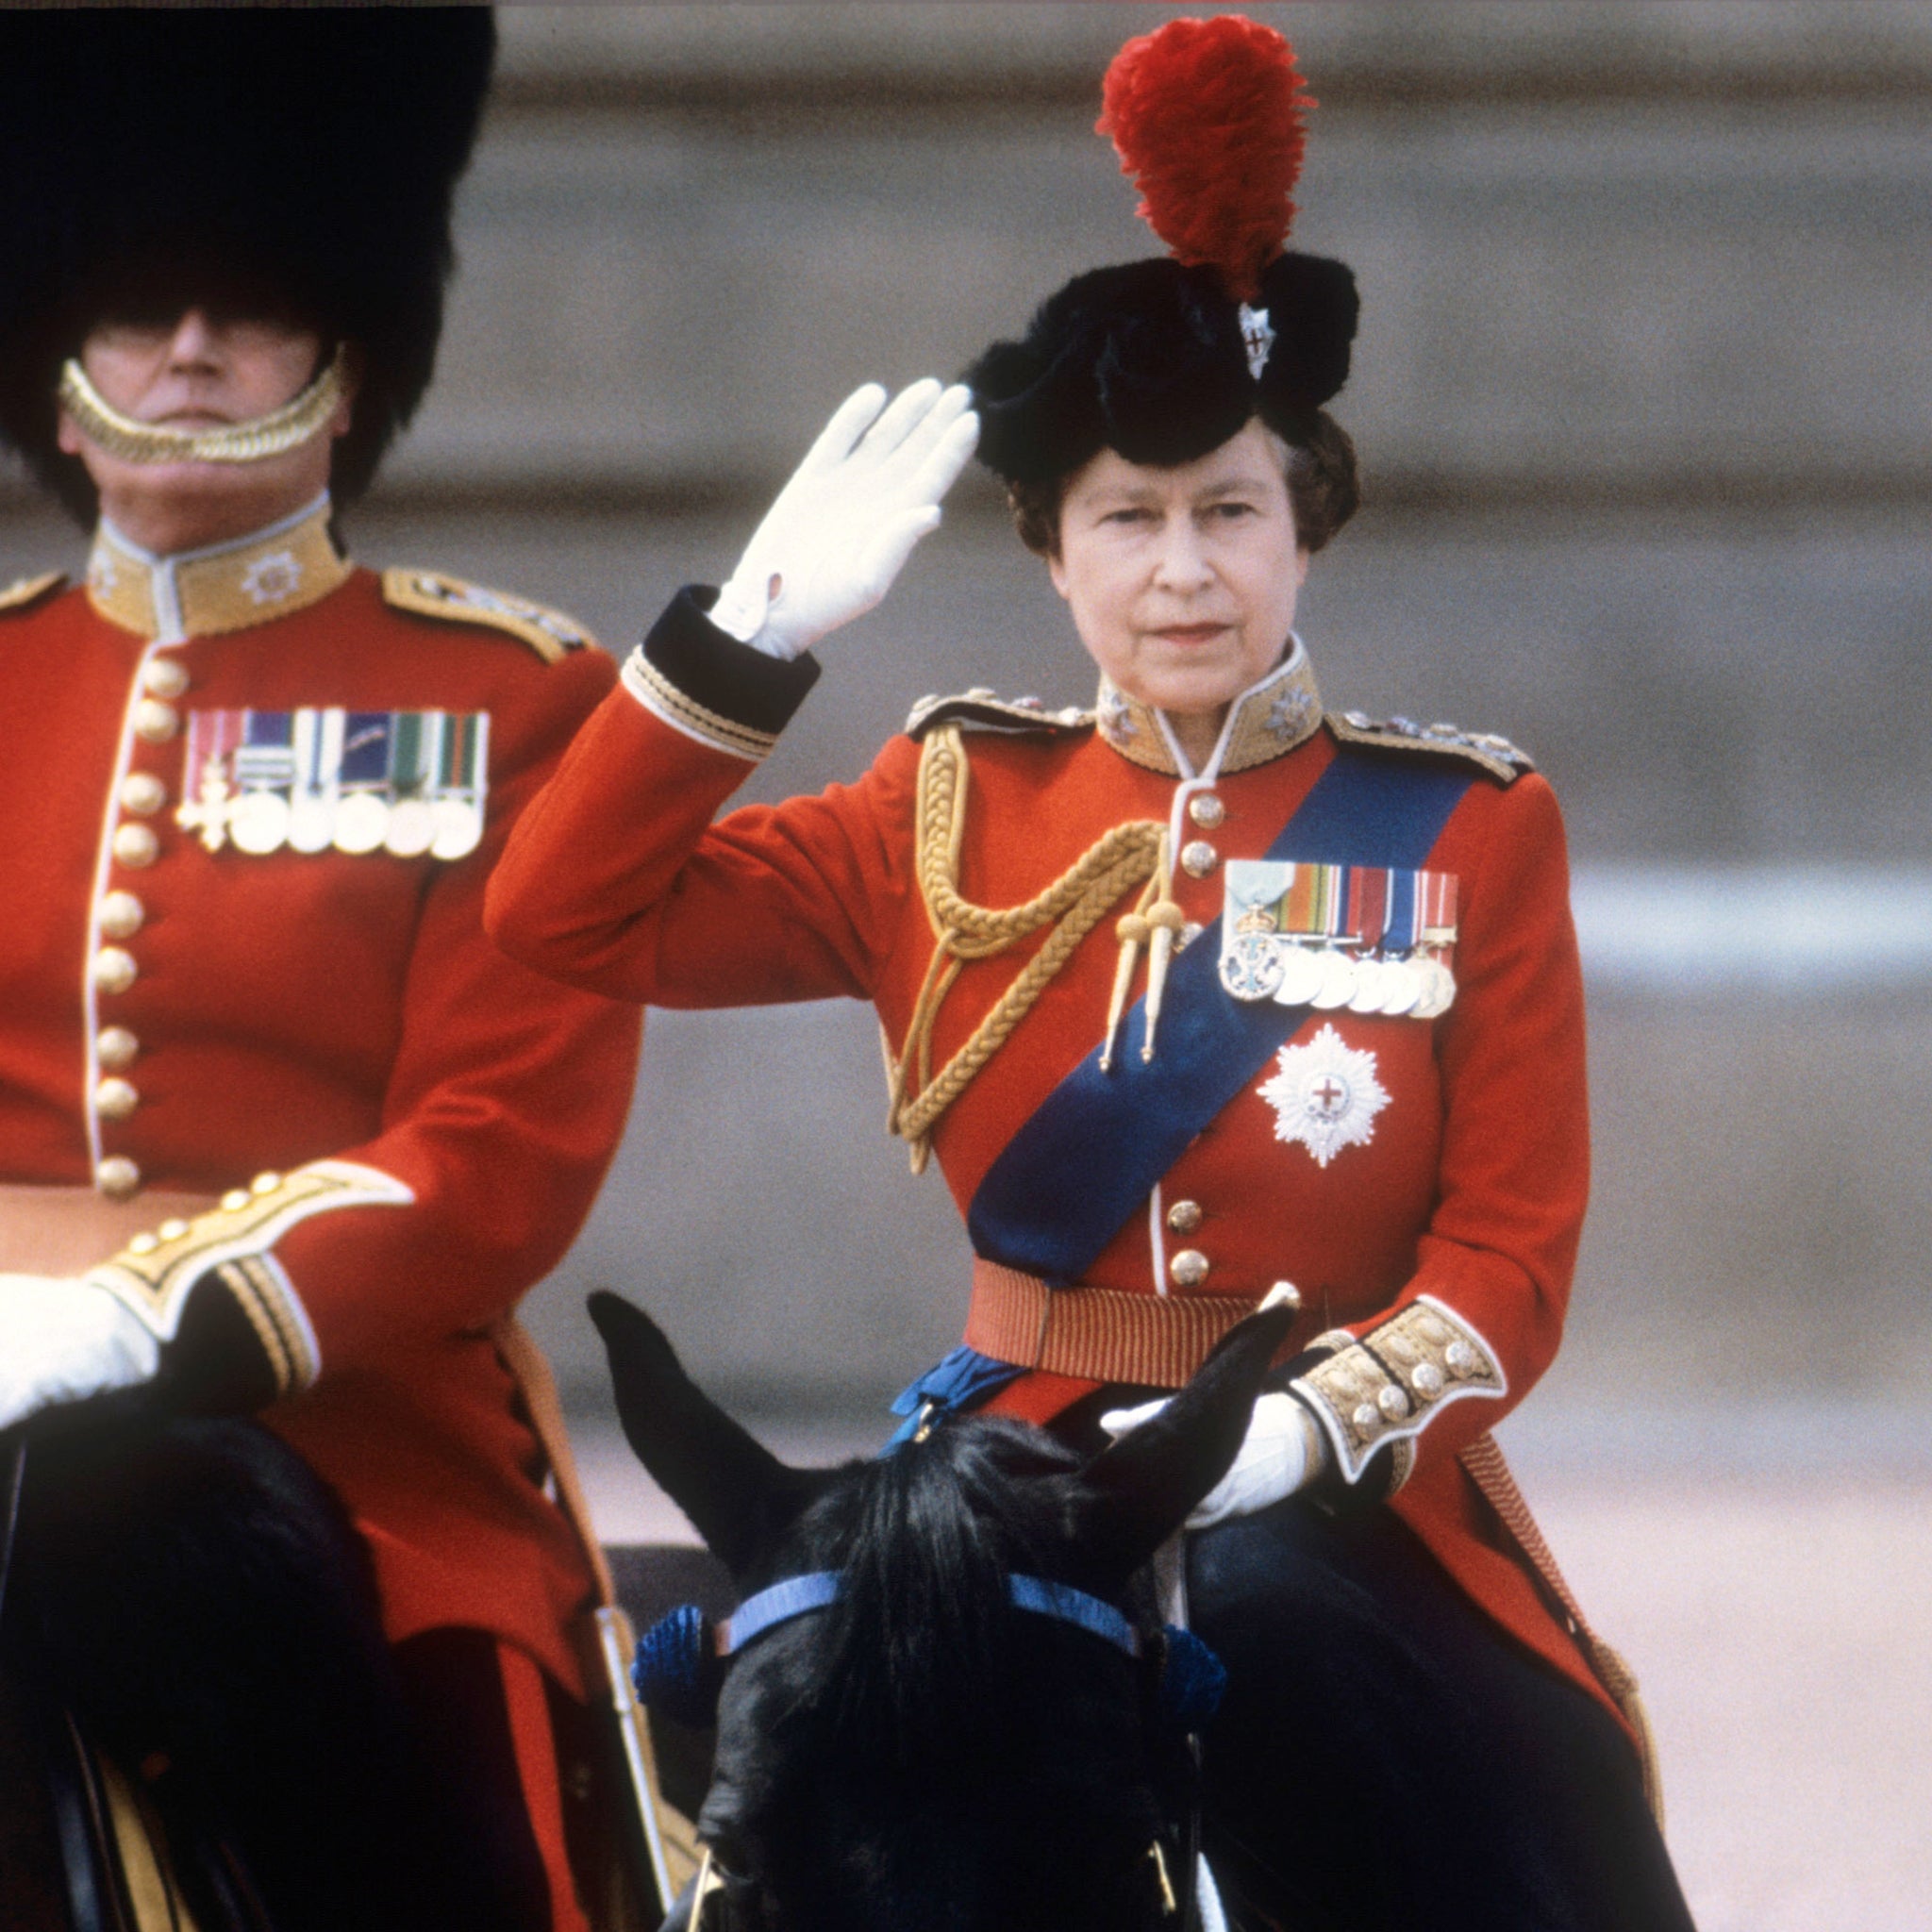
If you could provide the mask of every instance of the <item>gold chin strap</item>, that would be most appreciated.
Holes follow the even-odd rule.
[[[291,402],[272,412],[248,421],[192,431],[142,423],[118,411],[102,398],[76,359],[70,358],[63,366],[58,392],[58,400],[89,441],[113,458],[139,464],[188,462],[252,463],[278,456],[312,439],[333,416],[343,393],[347,369],[347,344],[341,344],[327,366]]]
[[[1149,941],[1148,1058],[1169,957],[1182,922],[1169,885],[1166,826],[1156,821],[1129,821],[1114,827],[1048,888],[1023,905],[999,909],[974,906],[958,894],[958,873],[964,832],[968,767],[959,727],[948,724],[930,733],[922,749],[916,801],[916,873],[936,943],[907,1034],[903,1056],[894,1058],[888,1041],[889,1131],[908,1141],[913,1173],[924,1170],[933,1125],[997,1051],[1081,943],[1125,891],[1148,880],[1140,907],[1118,924],[1122,948],[1103,1066],[1110,1065],[1113,1041],[1142,941]],[[964,961],[996,957],[1051,923],[1055,929],[936,1077],[931,1073],[932,1037],[936,1017]]]

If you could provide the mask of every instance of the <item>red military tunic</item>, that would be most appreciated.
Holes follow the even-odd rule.
[[[969,699],[928,715],[967,724],[968,795],[955,876],[960,896],[985,908],[1029,901],[1116,825],[1144,820],[1171,827],[1173,887],[1193,944],[1219,945],[1226,861],[1260,858],[1348,740],[1380,757],[1459,760],[1472,778],[1424,861],[1460,887],[1454,1005],[1433,1021],[1337,1010],[1320,1017],[1387,1098],[1322,1160],[1257,1075],[1197,1135],[1082,1275],[1080,1285],[1149,1296],[1257,1299],[1284,1278],[1305,1298],[1291,1349],[1322,1341],[1335,1352],[1301,1381],[1348,1475],[1401,1483],[1390,1502],[1466,1591],[1518,1639],[1607,1704],[1611,1701],[1458,1459],[1540,1377],[1557,1347],[1585,1205],[1588,1163],[1582,997],[1560,819],[1551,789],[1505,742],[1324,718],[1301,650],[1236,704],[1209,780],[1186,782],[1159,717],[1104,684],[1099,714],[1041,714]],[[579,985],[670,1008],[850,996],[871,1000],[900,1056],[934,955],[934,928],[918,876],[918,738],[894,739],[858,784],[709,822],[809,687],[813,666],[774,664],[717,633],[688,592],[671,608],[516,830],[490,889],[490,929],[514,956]],[[1102,1039],[1116,966],[1115,921],[1131,893],[1100,921],[933,1127],[930,1141],[963,1213],[1014,1134]],[[933,1027],[930,1066],[942,1069],[1047,939],[1048,926],[1019,947],[964,963]],[[1096,1382],[1036,1373],[996,1405],[1044,1419]]]
[[[447,1624],[492,1631],[581,1697],[581,1666],[565,1630],[592,1588],[582,1551],[544,1488],[546,1463],[489,1330],[561,1256],[588,1210],[621,1132],[634,1078],[638,1015],[517,967],[486,941],[479,922],[485,878],[509,825],[614,678],[609,658],[548,612],[425,574],[352,569],[332,547],[325,504],[246,541],[172,560],[151,559],[102,532],[83,589],[48,579],[15,588],[0,608],[0,706],[9,722],[0,807],[0,1217],[88,1202],[132,1238],[93,1271],[171,1338],[163,1362],[216,1407],[257,1407],[339,1491],[369,1542],[391,1640]],[[223,1196],[210,1213],[154,1229],[150,1195]]]

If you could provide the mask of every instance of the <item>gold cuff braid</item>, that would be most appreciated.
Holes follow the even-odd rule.
[[[1385,1445],[1393,1445],[1397,1488],[1412,1465],[1412,1441],[1440,1408],[1463,1396],[1502,1397],[1507,1383],[1495,1354],[1476,1329],[1434,1297],[1424,1295],[1357,1341],[1345,1329],[1319,1337],[1315,1346],[1333,1346],[1337,1352],[1296,1379],[1293,1386],[1322,1423],[1342,1476],[1352,1484],[1359,1481],[1372,1456]]]
[[[276,457],[312,439],[332,417],[342,396],[347,367],[345,343],[314,380],[288,405],[260,417],[202,430],[187,431],[140,422],[118,411],[100,395],[77,360],[70,358],[63,366],[58,391],[59,402],[90,441],[108,455],[132,463],[209,462],[246,464]]]

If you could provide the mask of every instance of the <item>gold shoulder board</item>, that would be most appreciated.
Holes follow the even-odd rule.
[[[1468,731],[1441,722],[1424,726],[1401,716],[1377,721],[1359,711],[1325,712],[1324,722],[1337,741],[1391,751],[1438,754],[1473,763],[1506,786],[1535,765],[1529,755],[1506,738],[1494,733]]]
[[[38,575],[24,577],[0,590],[0,613],[25,611],[65,585],[67,580],[64,573],[57,571]]]
[[[595,646],[595,640],[572,619],[524,598],[477,586],[448,575],[409,568],[390,568],[382,575],[382,594],[390,607],[432,619],[479,625],[508,634],[531,648],[547,663],[554,663],[572,651]]]
[[[960,695],[923,697],[913,708],[906,725],[907,734],[918,739],[940,724],[956,722],[966,727],[1008,732],[1058,732],[1092,726],[1093,712],[1070,707],[1051,710],[1036,696],[1002,701],[990,688],[976,687]]]

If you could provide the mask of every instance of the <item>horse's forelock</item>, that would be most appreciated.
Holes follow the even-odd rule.
[[[1054,1526],[1038,1487],[1023,1479],[1057,1465],[1062,1452],[1019,1425],[978,1421],[941,1430],[861,1469],[840,1563],[846,1581],[826,1636],[814,1700],[845,1735],[892,1762],[910,1763],[942,1739],[957,1746],[986,1738],[1006,1717],[986,1690],[1002,1680],[1011,1623],[1005,1588],[1008,1570],[1040,1562]]]

